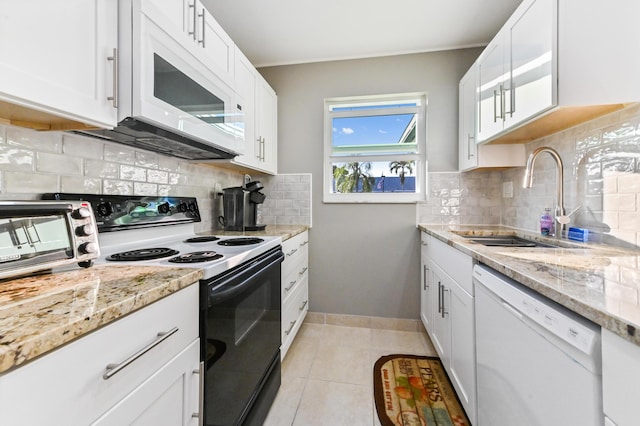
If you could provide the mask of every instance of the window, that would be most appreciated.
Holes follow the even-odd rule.
[[[373,202],[377,203],[414,202],[425,198],[426,174],[426,95],[422,93],[325,99],[324,195],[324,202]]]

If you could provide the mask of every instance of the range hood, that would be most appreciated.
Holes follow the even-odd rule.
[[[103,139],[162,154],[187,160],[202,160],[231,159],[239,154],[225,150],[217,146],[199,141],[133,118],[126,118],[119,123],[117,127],[110,129],[77,130],[71,132],[73,133]]]

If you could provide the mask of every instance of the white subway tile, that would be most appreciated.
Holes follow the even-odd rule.
[[[122,164],[131,165],[135,165],[135,150],[124,145],[116,143],[105,143],[104,148],[104,152],[103,157],[105,161],[110,161]]]
[[[82,193],[97,194],[102,194],[102,179],[73,176],[60,176],[60,191],[63,192]]]
[[[57,176],[51,174],[15,172],[5,172],[5,177],[4,188],[6,193],[33,193],[56,192],[58,191],[58,180]]]
[[[73,157],[68,155],[39,152],[36,157],[36,171],[43,172],[54,173],[60,175],[82,175],[82,160],[78,157]]]
[[[120,174],[119,178],[122,180],[129,180],[141,182],[145,182],[147,180],[146,175],[146,169],[139,167],[132,166],[126,165],[120,165]]]
[[[159,162],[157,154],[145,151],[135,151],[135,165],[141,167],[152,169],[159,169]]]
[[[134,182],[133,190],[135,195],[152,196],[157,195],[157,189],[158,189],[156,184],[150,183]]]
[[[105,179],[103,182],[103,190],[105,194],[114,195],[133,195],[133,182],[123,181],[119,180]]]
[[[104,152],[104,143],[97,139],[66,133],[63,136],[63,153],[66,154],[78,157],[97,160],[101,160]]]
[[[153,183],[163,184],[167,184],[168,182],[168,172],[160,170],[147,170],[147,181]]]
[[[119,165],[116,163],[99,161],[95,160],[84,160],[84,172],[85,176],[91,177],[111,179],[119,179]]]
[[[30,171],[34,170],[35,160],[35,154],[33,151],[14,146],[4,146],[0,146],[0,167],[2,170],[13,171]]]
[[[62,132],[38,132],[28,129],[13,126],[9,126],[6,131],[7,145],[18,146],[36,151],[62,153]]]

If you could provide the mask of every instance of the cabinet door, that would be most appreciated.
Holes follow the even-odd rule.
[[[459,171],[467,170],[475,167],[478,163],[477,156],[476,133],[476,107],[477,101],[476,97],[477,89],[477,63],[474,63],[461,80],[459,86]]]
[[[429,261],[429,249],[430,237],[426,233],[422,233],[421,244],[421,294],[420,305],[421,319],[426,331],[431,332],[433,317],[434,301],[433,296],[434,292],[432,288]]]
[[[117,110],[109,99],[114,93],[114,61],[109,59],[117,46],[117,2],[110,0],[70,0],[63,2],[54,2],[42,0],[25,1],[3,1],[0,21],[0,99],[100,127],[114,127],[117,121]]]
[[[478,60],[478,82],[479,86],[478,95],[478,121],[477,142],[480,143],[499,133],[503,128],[503,119],[505,107],[504,100],[505,83],[504,68],[504,52],[506,49],[504,43],[504,35],[500,32],[486,48]]]
[[[195,2],[192,0],[147,0],[152,4],[170,20],[173,25],[177,28],[190,37],[194,42],[196,37],[194,32],[195,26]]]
[[[118,426],[125,425],[148,426],[166,425],[185,426],[194,426],[198,425],[200,384],[199,349],[199,340],[196,340],[132,392],[91,425],[96,426]]]
[[[450,297],[451,341],[450,377],[460,400],[472,424],[476,423],[477,410],[476,381],[475,336],[475,314],[473,297],[455,283],[451,286]]]
[[[234,57],[235,47],[233,41],[202,4],[199,1],[196,7],[196,41],[204,50],[205,58],[207,58],[206,65],[212,68],[217,76],[231,87],[234,85]]]
[[[450,337],[451,323],[450,325],[451,303],[450,292],[453,282],[444,271],[433,262],[431,260],[430,265],[430,270],[432,275],[431,280],[432,285],[436,291],[435,292],[436,297],[435,304],[437,308],[434,312],[432,331],[431,338],[444,366],[448,369],[450,364],[450,350],[451,344]]]
[[[277,97],[275,93],[263,78],[259,76],[258,91],[258,107],[257,116],[258,122],[257,127],[260,140],[257,148],[258,158],[262,169],[267,172],[277,174]]]
[[[555,95],[555,60],[554,55],[557,50],[553,48],[557,29],[557,14],[555,0],[528,0],[518,10],[523,12],[509,24],[509,40],[511,56],[509,73],[510,89],[505,95],[509,98],[506,102],[511,107],[505,117],[505,128],[519,123],[553,106],[557,103]]]
[[[236,51],[235,56],[235,74],[237,102],[241,109],[243,115],[244,129],[241,139],[237,145],[241,147],[237,150],[242,153],[232,161],[251,167],[256,167],[258,162],[255,149],[256,143],[256,70],[244,55],[240,51]]]

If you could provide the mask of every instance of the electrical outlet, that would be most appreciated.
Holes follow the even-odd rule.
[[[502,193],[503,198],[512,198],[513,196],[513,182],[511,181],[505,181],[507,182],[503,182],[503,186]]]

